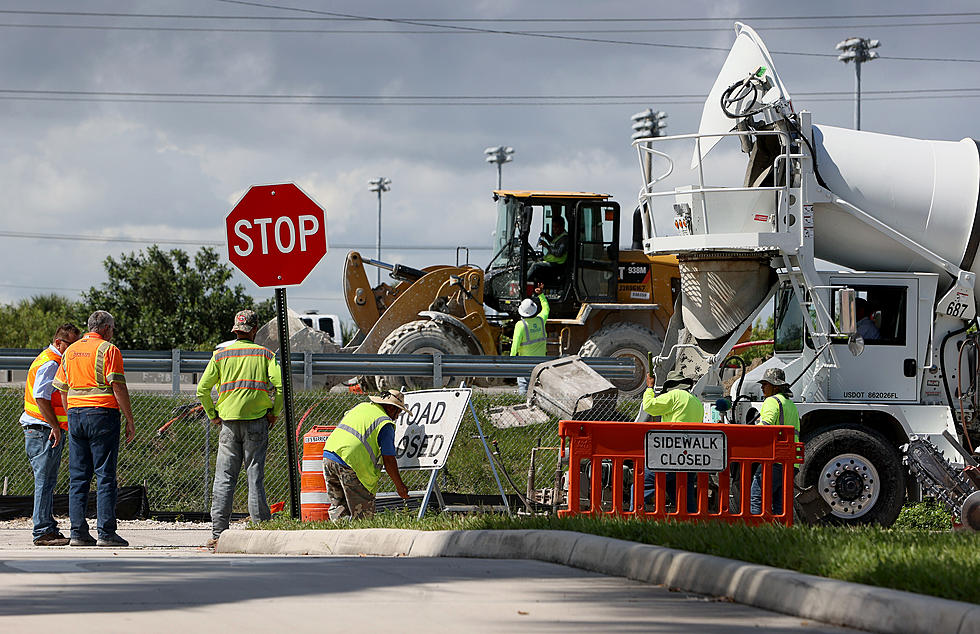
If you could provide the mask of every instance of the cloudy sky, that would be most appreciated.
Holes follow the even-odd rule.
[[[341,268],[348,248],[375,253],[377,201],[367,182],[380,175],[393,181],[383,201],[383,259],[418,266],[455,260],[455,246],[470,246],[474,262],[485,266],[494,218],[495,169],[484,161],[484,147],[504,144],[516,148],[514,161],[503,168],[506,188],[591,190],[612,193],[626,210],[634,206],[641,179],[630,141],[630,115],[647,107],[667,111],[669,134],[696,132],[702,104],[734,38],[735,19],[751,24],[765,41],[797,108],[811,110],[817,123],[852,126],[854,69],[837,61],[833,45],[850,36],[879,38],[881,59],[864,66],[863,129],[946,141],[980,136],[975,114],[980,95],[980,12],[975,2],[776,2],[488,1],[272,0],[265,2],[150,0],[0,0],[0,127],[0,180],[5,206],[0,223],[0,301],[9,302],[47,291],[72,296],[104,280],[103,259],[152,244],[195,251],[202,243],[224,248],[224,218],[250,184],[296,182],[326,209],[331,251],[305,283],[289,292],[291,308],[346,314],[341,295]],[[241,279],[253,296],[272,294]]]

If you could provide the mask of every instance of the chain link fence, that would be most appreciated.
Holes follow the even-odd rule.
[[[145,485],[151,512],[172,514],[209,512],[219,429],[211,425],[193,394],[130,389],[137,431],[136,439],[120,448],[118,471],[119,485]],[[491,422],[490,409],[523,403],[513,386],[474,389],[472,404],[491,450],[495,452],[506,493],[526,492],[534,447],[558,447],[557,417],[550,417],[544,422],[500,429]],[[269,504],[289,500],[286,433],[296,438],[297,460],[302,460],[302,436],[314,425],[335,425],[346,411],[369,396],[336,389],[294,392],[293,420],[297,428],[285,430],[285,417],[281,417],[271,432],[265,476]],[[467,409],[446,464],[439,475],[440,488],[445,492],[468,494],[499,494],[471,409]],[[23,411],[23,386],[0,387],[0,415],[6,423],[0,427],[0,475],[6,495],[33,495],[33,476],[25,454],[23,433],[17,421]],[[593,409],[591,419],[634,420],[640,403],[620,398]],[[534,481],[537,488],[554,486],[558,452],[543,450],[535,453]],[[425,489],[430,471],[406,471],[401,475],[411,491]],[[233,512],[247,512],[247,478],[240,474]],[[67,493],[68,452],[66,447],[55,493]],[[383,475],[380,491],[394,491],[392,483]]]

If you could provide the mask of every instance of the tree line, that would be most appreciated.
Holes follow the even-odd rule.
[[[187,350],[211,350],[217,343],[231,338],[230,325],[234,313],[245,308],[256,310],[261,324],[273,318],[275,310],[273,298],[259,301],[247,294],[242,284],[231,286],[232,268],[221,262],[218,253],[212,247],[204,247],[192,256],[181,249],[164,250],[155,245],[144,250],[123,254],[117,258],[109,256],[103,262],[108,280],[81,293],[78,300],[55,294],[41,294],[13,303],[0,305],[0,348],[41,348],[49,344],[57,326],[68,321],[73,322],[84,332],[88,316],[97,308],[113,313],[117,326],[113,341],[122,349],[166,350],[176,348]]]

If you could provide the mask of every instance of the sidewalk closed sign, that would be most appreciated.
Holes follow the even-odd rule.
[[[399,470],[430,470],[443,468],[469,402],[472,389],[466,388],[428,390],[404,393],[407,410],[396,419],[395,446]]]
[[[645,468],[654,471],[697,471],[718,472],[728,468],[726,435],[721,431],[697,431],[651,430],[646,433],[645,442]]]

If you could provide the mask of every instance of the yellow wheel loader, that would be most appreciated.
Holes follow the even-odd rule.
[[[359,330],[347,350],[363,354],[402,354],[438,352],[448,355],[507,355],[519,303],[531,294],[529,275],[544,283],[551,310],[547,325],[549,355],[569,353],[585,356],[630,357],[637,369],[631,378],[613,381],[623,394],[638,396],[645,387],[648,351],[659,352],[681,284],[676,257],[644,255],[639,214],[634,214],[632,248],[620,250],[620,206],[607,195],[581,192],[494,191],[498,211],[492,256],[486,270],[469,264],[431,266],[419,269],[367,259],[350,251],[345,264],[344,293],[350,313]],[[418,378],[377,376],[379,387],[428,387],[432,381]],[[389,270],[394,283],[371,287],[365,264]],[[564,257],[547,257],[563,224],[566,229]],[[543,268],[547,274],[533,273]]]

